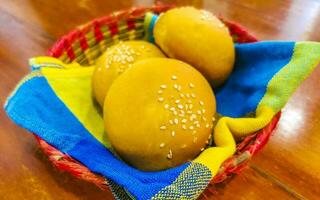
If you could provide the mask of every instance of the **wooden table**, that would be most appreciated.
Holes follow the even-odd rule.
[[[320,67],[303,83],[284,108],[282,117],[274,135],[264,150],[256,157],[252,161],[249,167],[226,184],[222,184],[217,187],[217,193],[209,198],[222,199],[320,199],[320,77]],[[91,1],[87,0],[53,0],[49,1],[33,0],[0,0],[0,97],[2,106],[9,93],[20,79],[29,71],[27,63],[29,57],[41,55],[62,35],[77,26],[97,17],[105,15],[113,11],[134,6],[151,5],[155,2],[148,0],[121,0],[116,1],[110,0]],[[65,173],[59,171],[52,167],[46,156],[40,151],[36,142],[31,134],[15,125],[9,119],[1,108],[0,121],[0,199],[113,199],[110,191],[101,191],[93,185],[76,179]],[[174,2],[179,5],[192,5],[205,8],[228,19],[236,21],[245,26],[261,40],[307,40],[320,41],[320,2],[315,0],[270,0],[258,1],[250,0],[226,1],[212,0],[178,0]]]

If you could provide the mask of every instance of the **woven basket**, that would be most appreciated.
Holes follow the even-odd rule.
[[[155,13],[161,13],[173,7],[172,5],[157,5],[149,8],[134,8],[127,10],[116,12],[104,17],[92,21],[72,31],[64,36],[59,40],[48,50],[47,55],[55,57],[66,63],[77,62],[83,65],[93,64],[95,59],[108,47],[120,40],[137,39],[141,39],[144,35],[144,17],[146,12],[151,11]],[[266,127],[256,133],[245,138],[238,144],[236,153],[222,164],[218,173],[212,180],[202,197],[206,197],[205,193],[212,192],[214,184],[222,182],[233,175],[238,173],[244,168],[251,157],[261,150],[267,142],[272,132],[277,124],[281,114],[279,112]],[[35,135],[36,138],[45,154],[47,154],[52,163],[59,169],[69,172],[76,177],[93,183],[102,189],[108,189],[108,183],[105,178],[92,172],[86,167],[71,157],[61,152]],[[235,43],[244,43],[255,42],[258,40],[237,24],[226,20],[219,17],[227,25]]]

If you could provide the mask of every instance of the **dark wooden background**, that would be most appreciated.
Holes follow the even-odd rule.
[[[217,194],[209,198],[216,199],[320,199],[320,68],[318,67],[314,72],[300,87],[285,107],[278,127],[270,142],[262,152],[254,158],[247,169],[226,184],[218,185]],[[134,6],[148,6],[156,2],[149,0],[97,0],[93,1],[85,0],[0,0],[0,94],[1,106],[15,85],[29,70],[27,64],[28,58],[43,54],[57,39],[75,27],[97,17],[109,14],[110,12]],[[0,199],[113,199],[110,191],[101,191],[93,185],[73,178],[68,174],[60,172],[53,167],[39,148],[32,135],[12,123],[1,108],[0,113]],[[161,2],[173,2],[179,5],[194,5],[222,15],[226,18],[240,23],[246,27],[261,40],[307,40],[320,41],[320,1],[312,0],[236,0],[178,0]]]

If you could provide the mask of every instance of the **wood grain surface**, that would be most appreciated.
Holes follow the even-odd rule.
[[[305,40],[320,41],[320,1],[314,0],[236,0],[178,0],[174,1],[128,0],[91,0],[0,0],[0,101],[1,105],[19,80],[29,71],[27,63],[29,57],[41,55],[61,36],[75,27],[97,17],[106,15],[113,11],[136,6],[148,6],[156,3],[174,3],[178,5],[191,5],[209,10],[216,14],[239,23],[247,28],[261,40],[293,40],[300,41]],[[216,193],[207,197],[213,199],[320,199],[320,72],[319,66],[308,79],[301,85],[283,110],[283,114],[274,135],[265,149],[252,160],[248,168],[240,174],[227,182],[216,187]],[[1,107],[0,112],[0,199],[56,199],[113,199],[110,191],[102,191],[93,185],[77,179],[52,167],[46,156],[41,152],[35,140],[31,134],[15,125],[9,119]]]

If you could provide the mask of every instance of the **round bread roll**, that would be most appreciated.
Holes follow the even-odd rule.
[[[227,79],[233,68],[235,57],[235,53],[233,41],[226,26],[218,19],[209,12],[202,10],[198,10],[191,7],[182,7],[178,8],[172,9],[161,15],[155,24],[154,31],[154,35],[155,41],[168,56],[174,58],[184,61],[197,68],[208,80],[214,86],[219,86]]]
[[[196,69],[185,63],[174,59],[164,58],[151,58],[137,62],[128,70],[115,81],[108,92],[104,106],[104,117],[105,129],[112,145],[121,158],[131,165],[139,169],[146,171],[153,171],[162,170],[176,166],[191,160],[203,150],[211,136],[212,128],[213,124],[212,119],[216,109],[215,98],[212,89],[207,81]]]
[[[108,90],[115,79],[126,70],[131,67],[134,62],[147,58],[154,57],[165,57],[163,53],[154,45],[148,42],[144,41],[124,41],[110,47],[106,51],[102,56],[100,56],[96,62],[96,66],[93,75],[92,84],[93,90],[93,94],[100,106],[103,107],[105,97]]]

